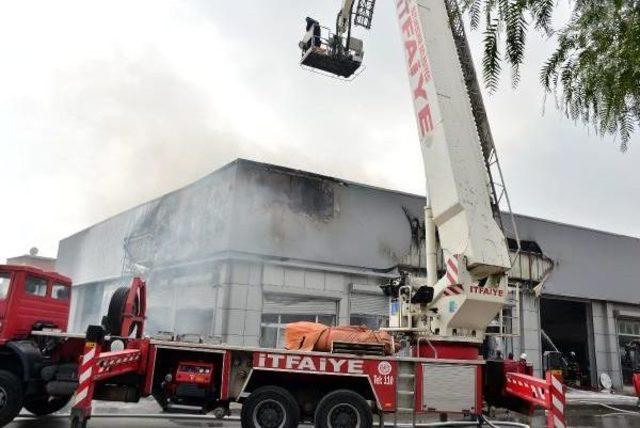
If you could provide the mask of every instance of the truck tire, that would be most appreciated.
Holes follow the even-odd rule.
[[[72,397],[55,397],[45,396],[43,397],[39,397],[25,401],[24,408],[36,416],[44,416],[58,411],[65,407]]]
[[[266,386],[255,389],[242,405],[241,414],[241,424],[242,428],[294,428],[298,426],[300,418],[300,409],[293,395],[287,390],[283,388],[275,386]]]
[[[0,370],[0,426],[4,426],[12,421],[19,413],[23,405],[23,388],[20,379],[12,373],[4,370]]]
[[[367,402],[361,395],[349,390],[336,390],[326,395],[319,403],[314,416],[314,426],[317,428],[371,428],[373,424],[372,410],[370,406]]]

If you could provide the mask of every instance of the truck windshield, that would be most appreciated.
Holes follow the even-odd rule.
[[[10,274],[8,273],[0,272],[0,300],[6,299],[5,298],[8,293],[10,280]]]

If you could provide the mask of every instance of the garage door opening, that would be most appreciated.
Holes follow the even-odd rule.
[[[592,384],[591,368],[592,368],[589,342],[590,329],[588,323],[588,312],[586,303],[573,301],[543,298],[540,305],[540,312],[541,326],[544,331],[542,335],[542,345],[543,351],[554,351],[553,344],[561,352],[568,365],[565,374],[565,380],[568,385],[580,388],[590,388]],[[544,333],[549,337],[553,345],[546,340]]]

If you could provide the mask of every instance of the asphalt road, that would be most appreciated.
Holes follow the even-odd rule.
[[[89,421],[88,428],[174,428],[219,427],[241,427],[238,418],[235,414],[231,419],[217,420],[212,417],[207,417],[200,419],[184,415],[161,415],[160,418],[154,417],[140,417],[144,415],[159,414],[159,407],[151,400],[143,400],[137,404],[111,403],[96,403],[94,410],[95,417]],[[575,407],[568,410],[568,425],[573,428],[640,428],[640,414],[619,414],[609,409],[591,406],[589,407]],[[44,418],[36,419],[24,412],[25,417],[19,418],[7,426],[11,428],[69,428],[69,421],[63,410],[62,414]],[[531,418],[519,417],[514,418],[508,415],[501,415],[507,420],[514,420],[528,424],[533,428],[545,428],[545,420],[544,415],[540,413]],[[640,411],[640,409],[626,408],[626,410]]]
[[[183,427],[188,428],[203,427],[241,427],[238,420],[225,420],[221,421],[209,419],[205,420],[191,420],[144,418],[133,418],[124,416],[122,417],[110,417],[106,418],[100,417],[93,418],[89,423],[89,428],[174,428]],[[587,414],[579,415],[574,414],[568,419],[569,426],[573,428],[592,428],[596,427],[609,428],[633,428],[640,427],[640,417],[622,415],[599,417]],[[42,419],[35,419],[29,418],[19,419],[7,426],[11,428],[69,428],[69,422],[67,418],[61,417],[51,417]],[[545,427],[544,418],[541,416],[530,422],[532,428]],[[304,425],[310,427],[312,425]]]
[[[88,422],[88,428],[147,428],[152,427],[156,428],[199,427],[240,427],[240,421],[230,421],[206,420],[202,421],[192,420],[160,419],[144,418],[145,419],[126,417],[116,418],[110,417],[106,418],[102,417],[93,418]],[[65,417],[48,417],[50,418],[34,419],[28,418],[15,420],[8,428],[69,428],[69,420]]]

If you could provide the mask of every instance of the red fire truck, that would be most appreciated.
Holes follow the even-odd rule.
[[[0,265],[0,427],[12,421],[23,408],[40,417],[59,410],[71,401],[71,427],[85,427],[91,415],[92,400],[136,402],[142,397],[152,396],[167,411],[179,409],[196,413],[227,414],[230,402],[241,402],[242,427],[294,427],[304,421],[311,421],[318,427],[371,427],[375,416],[382,420],[405,413],[410,417],[424,413],[468,415],[481,421],[488,406],[492,405],[530,412],[535,404],[548,410],[550,426],[563,426],[564,386],[550,375],[543,379],[530,376],[532,366],[512,361],[484,361],[477,355],[456,355],[455,349],[435,355],[421,355],[428,344],[412,343],[413,356],[405,358],[378,355],[375,347],[360,344],[334,343],[333,352],[304,352],[177,341],[170,337],[152,339],[144,335],[146,303],[146,283],[136,277],[130,285],[114,291],[103,325],[89,326],[85,335],[65,333],[70,304],[71,282],[69,278],[30,267]]]

